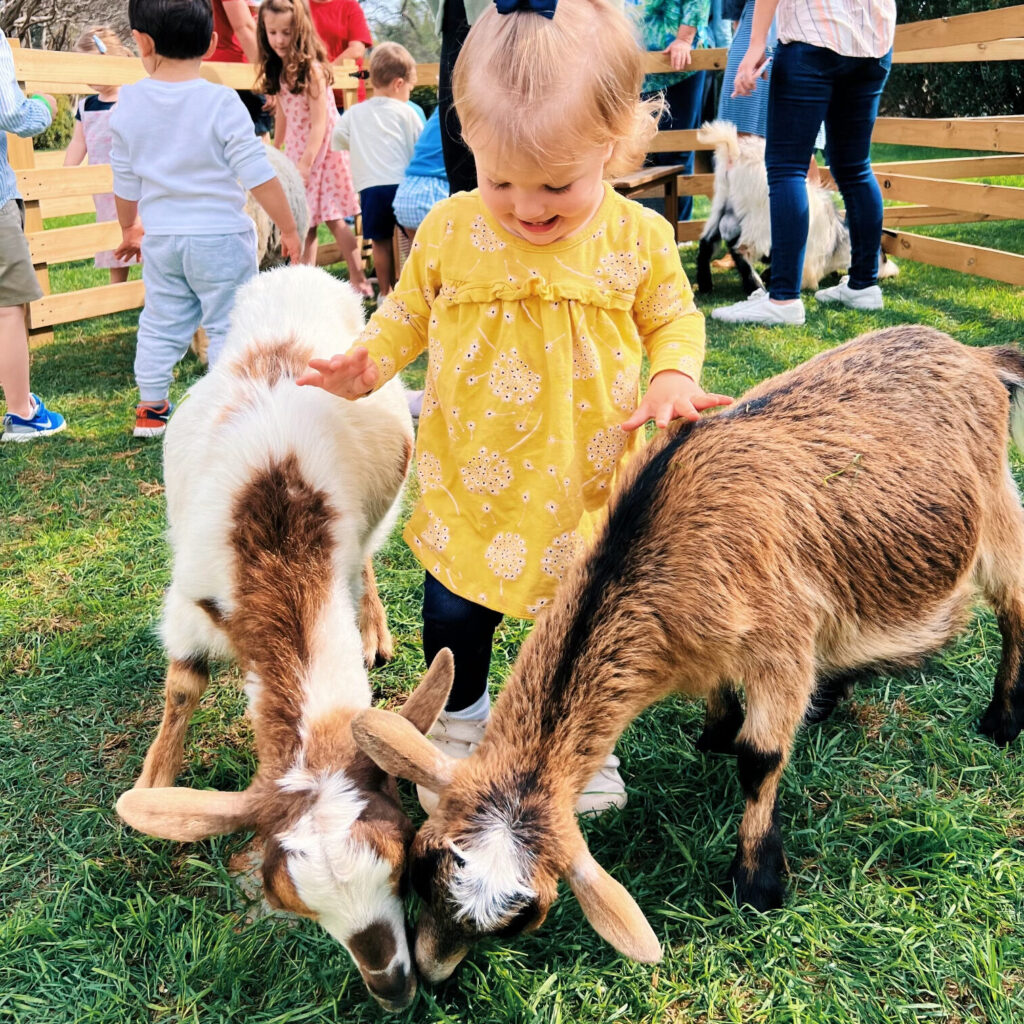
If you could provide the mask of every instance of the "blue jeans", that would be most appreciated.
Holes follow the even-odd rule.
[[[688,75],[685,79],[667,87],[663,92],[667,107],[659,123],[659,130],[693,130],[699,126],[704,96],[706,71],[699,71]],[[650,154],[648,163],[654,166],[667,166],[673,164],[682,164],[686,175],[693,174],[694,151]],[[678,217],[679,221],[688,221],[692,213],[693,196],[680,196],[679,197]],[[664,214],[664,198],[643,199],[641,204]],[[645,99],[657,94],[645,94]]]
[[[849,286],[860,290],[876,283],[883,208],[881,193],[870,167],[870,141],[882,92],[891,66],[892,52],[881,58],[848,57],[800,41],[777,46],[772,66],[767,119],[766,162],[769,190],[772,245],[770,291],[772,299],[786,300],[799,298],[808,227],[808,205],[805,179],[819,125],[826,121],[826,159],[845,202],[852,252]]]
[[[476,702],[488,690],[488,675],[495,630],[502,619],[502,614],[454,594],[429,573],[425,573],[423,604],[423,645],[426,664],[430,665],[438,651],[447,646],[452,651],[455,668],[455,679],[446,707],[450,711],[462,710]]]

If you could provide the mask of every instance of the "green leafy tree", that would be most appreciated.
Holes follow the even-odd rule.
[[[440,43],[434,28],[434,15],[427,0],[364,0],[363,6],[375,41],[395,41],[406,47],[418,62],[435,62],[439,59]]]

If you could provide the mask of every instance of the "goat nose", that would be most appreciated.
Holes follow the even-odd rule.
[[[432,984],[441,982],[450,977],[469,950],[469,946],[441,946],[423,927],[422,915],[415,942],[415,955],[416,965],[422,977]]]
[[[401,967],[396,967],[385,976],[377,976],[365,979],[369,992],[384,1009],[390,1012],[395,1012],[406,1008],[412,1001],[417,989],[415,972]]]

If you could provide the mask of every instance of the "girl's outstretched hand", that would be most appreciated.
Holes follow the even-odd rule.
[[[623,430],[632,431],[653,418],[658,428],[665,428],[673,419],[682,418],[693,421],[699,419],[701,411],[720,406],[732,404],[733,399],[728,396],[707,393],[690,377],[678,371],[667,370],[657,373],[651,380],[648,389],[634,413],[622,425]]]
[[[379,377],[379,370],[364,347],[358,347],[345,354],[334,355],[329,359],[310,359],[309,369],[296,379],[296,384],[317,386],[337,396],[352,400],[365,396],[372,390]]]

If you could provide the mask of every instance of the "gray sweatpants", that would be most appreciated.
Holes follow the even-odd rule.
[[[217,362],[227,333],[230,314],[238,288],[257,273],[256,237],[253,229],[242,233],[225,235],[145,235],[142,244],[145,303],[139,321],[134,369],[141,402],[160,402],[168,397],[175,366],[189,348],[195,330],[202,324],[209,338],[208,359],[211,366]]]

